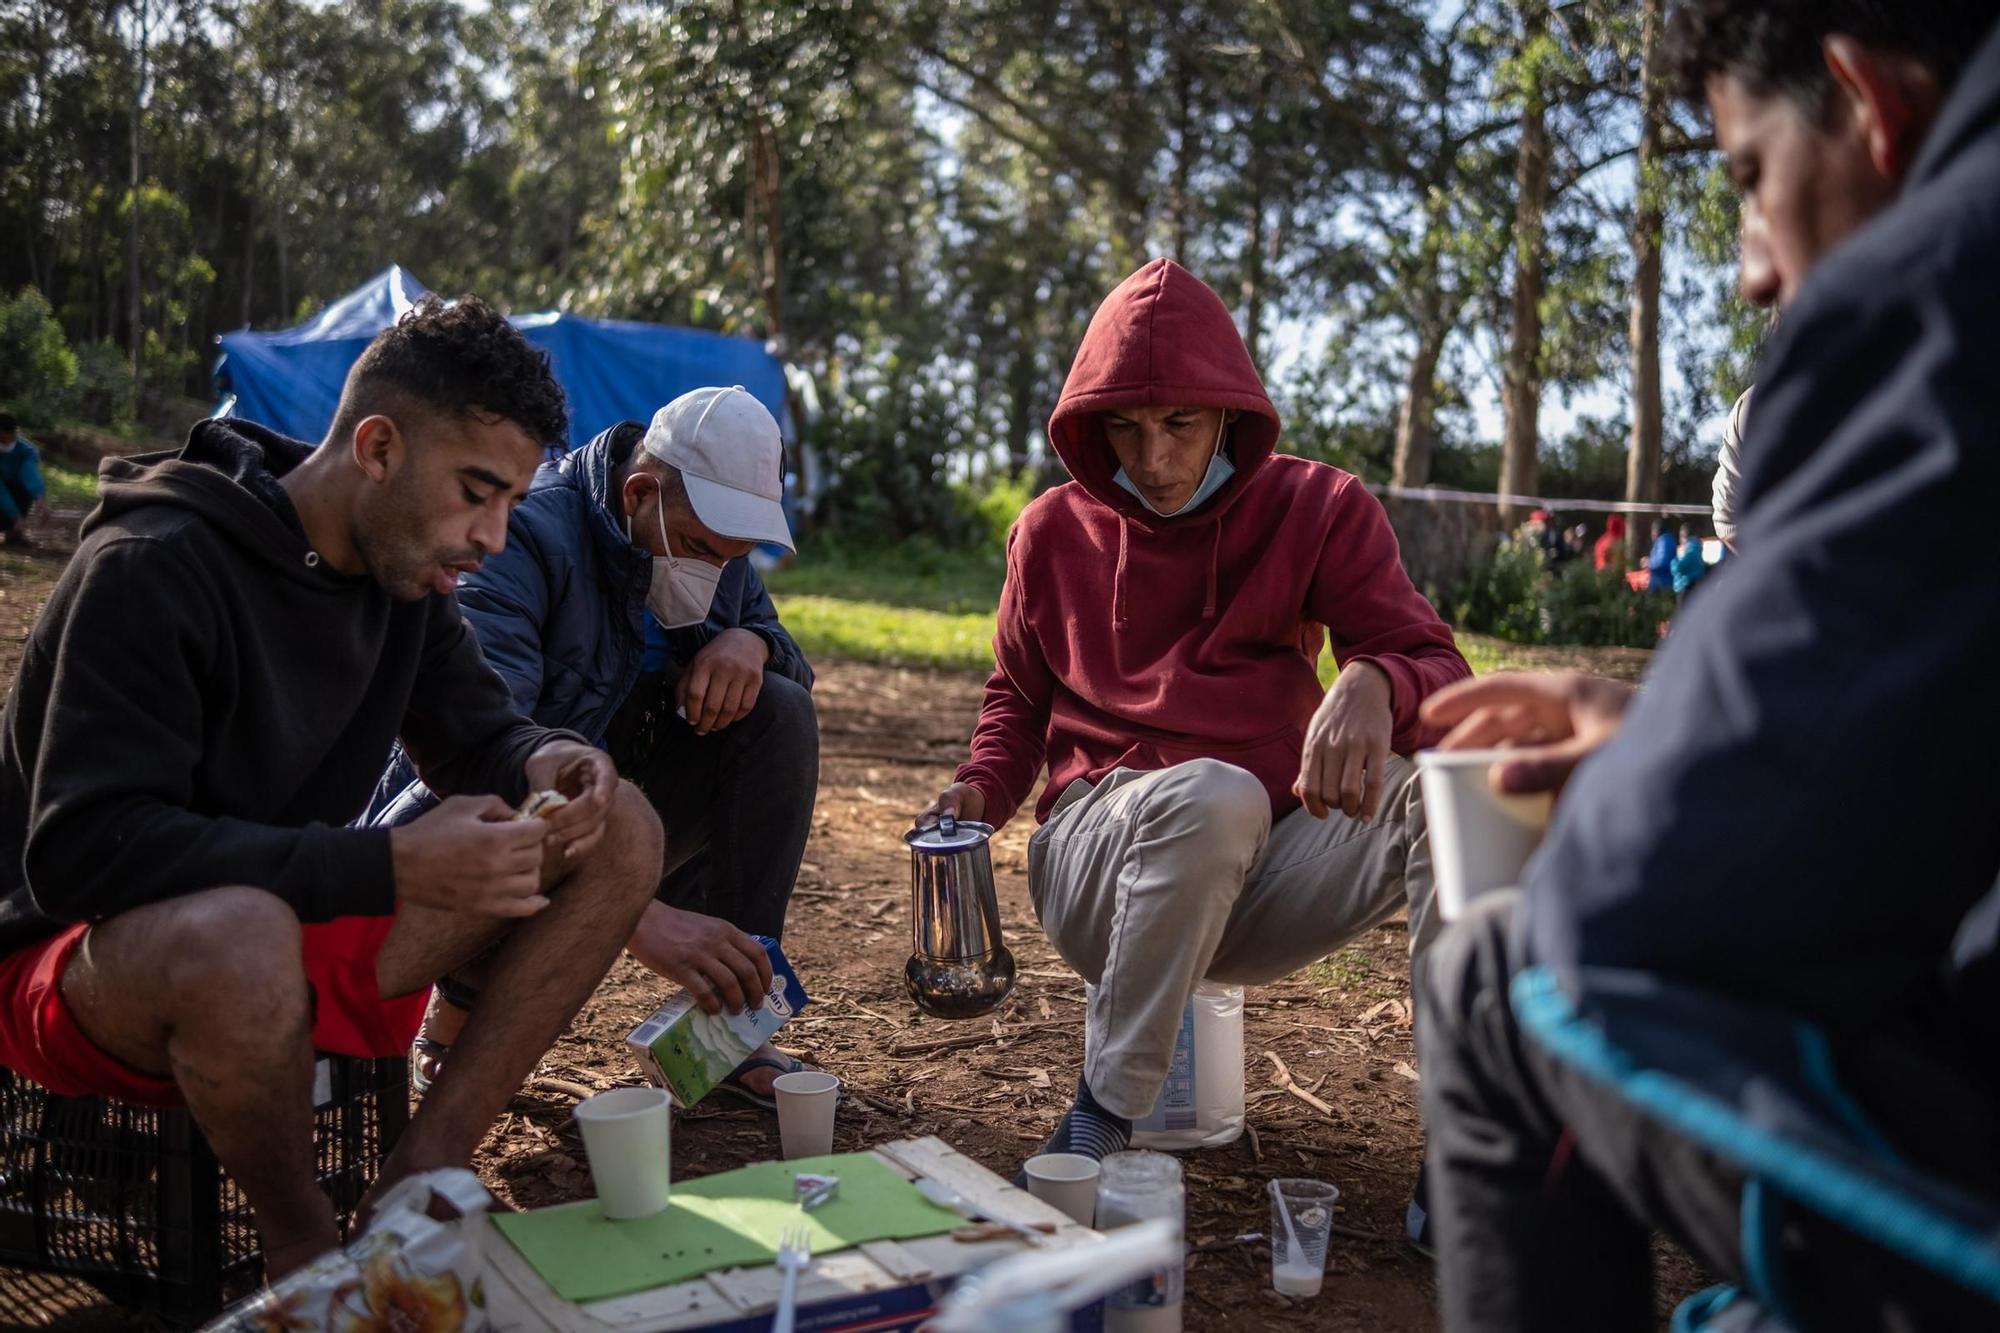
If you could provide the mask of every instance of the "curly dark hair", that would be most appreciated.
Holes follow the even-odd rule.
[[[1824,118],[1833,86],[1821,46],[1827,36],[1848,35],[1866,46],[1916,57],[1949,90],[2000,15],[2000,0],[1687,0],[1677,5],[1668,25],[1666,56],[1684,98],[1697,108],[1705,106],[1707,81],[1717,75],[1730,75],[1756,96],[1784,94],[1816,123]]]
[[[481,414],[515,422],[543,445],[566,442],[568,431],[567,397],[551,371],[548,355],[530,344],[503,316],[479,298],[468,294],[450,302],[428,294],[370,343],[349,371],[335,421],[337,433],[398,398],[450,415]]]

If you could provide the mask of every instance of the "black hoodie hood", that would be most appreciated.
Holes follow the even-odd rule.
[[[108,522],[125,519],[144,507],[163,506],[197,513],[246,554],[311,586],[348,586],[354,581],[327,568],[312,549],[280,479],[310,456],[314,447],[245,420],[213,418],[196,423],[181,450],[103,460],[99,470],[99,503],[82,524],[84,537]]]
[[[98,921],[147,903],[229,884],[255,885],[285,900],[305,923],[394,912],[397,888],[387,829],[353,829],[397,740],[438,794],[493,794],[514,805],[526,795],[525,761],[554,735],[521,717],[448,596],[394,597],[371,576],[334,573],[310,546],[280,482],[312,449],[247,422],[212,420],[199,423],[180,452],[107,461],[100,470],[100,502],[29,638],[0,726],[0,951],[69,923]]]

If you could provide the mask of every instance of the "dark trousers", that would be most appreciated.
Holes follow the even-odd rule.
[[[659,813],[666,833],[666,858],[658,898],[672,906],[717,917],[749,933],[779,939],[810,829],[818,778],[818,737],[816,713],[810,692],[788,678],[767,671],[753,711],[731,726],[702,737],[674,713],[671,673],[643,676],[606,736],[607,747],[622,774],[641,788]]]
[[[26,487],[12,480],[0,484],[0,495],[4,495],[4,500],[0,500],[0,533],[11,532],[40,498]]]
[[[1655,1228],[1675,1238],[1718,1280],[1741,1283],[1745,1277],[1739,1225],[1744,1183],[1742,1172],[1641,1115],[1617,1094],[1560,1064],[1523,1035],[1508,1003],[1508,983],[1521,964],[1512,929],[1516,895],[1492,894],[1441,935],[1419,964],[1417,1014],[1431,1210],[1446,1333],[1573,1329],[1605,1333],[1656,1329],[1649,1236]],[[1774,1246],[1789,1306],[1806,1329],[1966,1329],[1997,1326],[1993,1307],[1826,1221],[1794,1207],[1783,1214]],[[1866,1112],[1911,1159],[1972,1188],[1990,1190],[2000,1181],[2000,1105],[1931,1053],[1902,1041],[1835,1044],[1840,1076]]]

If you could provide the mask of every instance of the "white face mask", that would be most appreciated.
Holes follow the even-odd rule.
[[[663,548],[667,555],[654,555],[646,606],[662,628],[671,629],[700,624],[706,619],[719,585],[722,569],[702,561],[676,558],[672,554],[664,523],[664,507],[663,503],[656,508]],[[627,537],[631,540],[632,521],[628,515],[625,522]]]
[[[1121,466],[1114,475],[1114,483],[1131,493],[1151,512],[1162,517],[1172,517],[1190,513],[1215,495],[1235,473],[1234,463],[1221,452],[1223,437],[1227,422],[1226,412],[1219,427],[1214,449],[1203,479],[1187,502],[1174,511],[1164,511],[1154,506],[1139,489]]]

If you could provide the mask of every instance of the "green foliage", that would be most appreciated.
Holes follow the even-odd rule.
[[[67,400],[68,411],[81,420],[116,430],[128,427],[136,417],[136,394],[129,359],[123,349],[108,341],[101,340],[84,344],[76,349],[77,374]]]
[[[818,430],[835,490],[821,513],[841,543],[923,536],[952,552],[986,546],[1015,499],[983,478],[1058,475],[1041,434],[1092,311],[1113,284],[1153,254],[1172,255],[1204,277],[1229,305],[1288,420],[1286,448],[1383,479],[1419,348],[1436,353],[1432,481],[1489,490],[1497,473],[1485,416],[1511,320],[1506,277],[1515,248],[1514,159],[1525,107],[1545,109],[1553,184],[1541,234],[1544,334],[1531,377],[1572,403],[1625,393],[1633,195],[1635,7],[1485,0],[1441,8],[1304,0],[1119,5],[1062,0],[685,0],[658,6],[579,0],[373,0],[361,6],[274,0],[41,0],[0,11],[0,290],[40,289],[79,357],[72,403],[48,404],[111,424],[134,416],[132,385],[114,364],[137,347],[144,387],[200,393],[215,333],[295,322],[393,261],[445,292],[473,290],[504,305],[683,323],[770,338],[835,406]],[[1668,214],[1667,362],[1681,372],[1669,422],[1670,488],[1701,465],[1704,428],[1747,373],[1762,323],[1732,299],[1735,195],[1676,108],[1669,157],[1643,183]],[[1544,483],[1617,494],[1622,435],[1544,442]],[[137,217],[139,258],[128,257],[126,225]]]
[[[1487,633],[1516,644],[1536,644],[1546,641],[1542,602],[1547,571],[1541,551],[1523,542],[1510,540],[1498,544],[1491,557],[1472,571],[1451,596],[1453,624],[1478,632]]]
[[[1579,558],[1560,570],[1543,588],[1543,610],[1547,641],[1564,645],[1651,648],[1658,642],[1660,628],[1675,612],[1672,594],[1660,591],[1635,592],[1625,580],[1621,566],[1598,571],[1589,561]]]
[[[1461,629],[1494,635],[1505,642],[1522,645],[1652,647],[1675,608],[1670,593],[1633,591],[1624,579],[1622,566],[1599,571],[1587,557],[1579,557],[1551,571],[1540,551],[1520,540],[1505,541],[1454,590],[1451,600],[1453,622]]]
[[[41,466],[47,489],[46,498],[53,505],[71,507],[92,505],[96,502],[97,494],[96,477],[94,473],[71,469],[44,460]]]
[[[816,519],[828,537],[853,544],[894,544],[923,533],[947,545],[964,545],[979,535],[976,523],[948,482],[947,459],[966,448],[966,416],[958,387],[928,367],[907,364],[898,352],[885,348],[879,354],[859,359],[836,381],[808,440],[831,474],[830,486],[820,499]]]
[[[45,296],[31,287],[22,289],[13,300],[0,299],[0,401],[10,402],[19,414],[43,421],[52,418],[60,409],[78,375],[78,362]]]
[[[1004,553],[1005,540],[1020,513],[1035,496],[1033,476],[1025,471],[1012,477],[1002,473],[980,486],[961,484],[953,488],[960,504],[974,518],[977,528],[975,543],[989,554]]]

